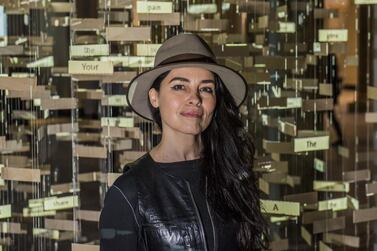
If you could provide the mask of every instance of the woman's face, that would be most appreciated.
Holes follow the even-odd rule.
[[[186,134],[198,135],[206,129],[211,122],[216,104],[215,86],[215,82],[213,73],[203,68],[190,67],[172,69],[167,76],[162,80],[159,93],[154,88],[150,89],[149,94],[150,101],[153,107],[159,107],[162,123],[162,128],[164,132],[171,130]]]

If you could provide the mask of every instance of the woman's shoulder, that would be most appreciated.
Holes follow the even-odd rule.
[[[146,175],[148,170],[150,170],[150,164],[148,158],[148,154],[146,153],[134,161],[127,164],[123,167],[123,173],[114,181],[113,186],[114,186],[122,190],[129,190],[135,188],[136,188],[136,180],[142,178]]]

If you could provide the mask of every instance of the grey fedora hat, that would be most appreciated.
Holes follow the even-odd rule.
[[[225,85],[236,102],[237,106],[241,105],[247,94],[247,85],[246,81],[241,74],[230,68],[216,63],[215,56],[206,42],[198,35],[191,33],[181,33],[164,41],[164,42],[157,51],[155,58],[154,65],[152,69],[142,72],[131,80],[126,93],[128,103],[132,110],[140,116],[149,120],[153,120],[152,112],[149,106],[149,101],[148,92],[157,77],[165,72],[175,68],[188,67],[201,67],[217,74]]]

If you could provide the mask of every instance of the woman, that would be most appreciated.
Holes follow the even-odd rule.
[[[159,144],[142,157],[127,166],[123,175],[117,179],[106,194],[105,203],[100,219],[101,241],[101,251],[122,250],[126,251],[143,250],[163,251],[172,250],[244,250],[260,250],[266,247],[266,224],[260,212],[259,193],[254,175],[251,169],[253,160],[254,150],[251,142],[240,118],[238,108],[247,95],[246,82],[240,74],[224,66],[217,64],[214,55],[207,44],[197,35],[189,33],[182,33],[165,41],[156,53],[154,68],[139,75],[132,80],[127,93],[128,103],[135,112],[144,118],[155,121],[162,131],[162,137]]]

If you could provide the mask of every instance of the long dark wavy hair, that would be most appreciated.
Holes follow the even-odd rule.
[[[201,137],[203,145],[201,167],[202,172],[208,177],[208,201],[217,214],[224,220],[229,220],[241,223],[237,238],[239,246],[242,251],[254,251],[268,249],[268,225],[261,212],[259,190],[257,186],[256,177],[252,169],[253,165],[255,148],[249,133],[247,132],[241,119],[239,109],[236,104],[234,99],[218,75],[214,73],[215,79],[216,106],[212,120],[207,128],[202,132]],[[154,108],[149,101],[149,105],[153,115],[154,120],[162,132],[162,125],[160,113],[158,108]],[[159,91],[161,82],[170,72],[165,72],[156,79],[151,87]],[[203,178],[201,183],[203,186]]]

